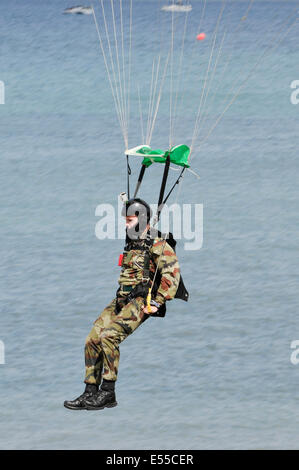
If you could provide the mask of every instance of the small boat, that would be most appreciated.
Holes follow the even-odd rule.
[[[66,14],[80,14],[91,15],[92,13],[92,7],[87,6],[74,6],[76,7],[72,7],[65,9],[63,13]]]
[[[168,5],[166,5],[162,6],[161,10],[165,11],[174,12],[190,12],[192,9],[192,5],[187,1],[184,2],[183,0],[179,0],[175,1],[170,1]]]

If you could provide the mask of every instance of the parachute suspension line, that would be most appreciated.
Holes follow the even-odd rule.
[[[202,140],[197,150],[197,154],[199,152],[201,147],[206,141],[223,117],[224,115],[234,102],[237,98],[248,81],[251,77],[262,60],[272,48],[273,52],[279,45],[287,35],[297,21],[297,17],[294,22],[290,25],[286,32],[278,42],[275,46],[268,46],[251,69],[248,74],[239,87],[237,91],[226,106],[222,113],[218,117],[215,122],[209,130],[208,132]],[[278,34],[275,32],[275,36]]]
[[[122,104],[122,111],[124,123],[124,135],[126,148],[128,148],[128,139],[127,132],[126,128],[127,128],[125,120],[125,103],[123,93],[122,85],[121,85],[124,80],[122,82],[120,67],[119,53],[119,49],[116,30],[116,25],[114,7],[114,0],[110,0],[113,23],[113,26],[114,38],[116,49],[116,55],[118,74],[119,81],[120,95],[120,100]]]
[[[166,75],[168,65],[169,57],[169,53],[166,59],[163,74],[161,80],[159,92],[157,99],[156,104],[155,110],[152,122],[148,139],[148,145],[150,145],[151,140],[158,112],[161,98],[162,92],[163,87]]]
[[[195,122],[195,124],[190,151],[190,155],[191,155],[194,147],[195,141],[197,137],[198,133],[198,126],[200,122],[201,116],[201,112],[203,99],[205,94],[205,90],[207,85],[209,75],[213,56],[216,42],[219,25],[221,20],[225,5],[223,3],[225,2],[222,2],[222,7],[217,20],[216,26],[214,32],[214,36],[210,54],[209,60],[204,83],[202,90],[199,106]]]
[[[183,91],[180,100],[179,106],[179,110],[180,112],[181,111],[184,101],[187,86],[186,88],[184,85],[187,76],[190,76],[191,64],[196,63],[193,59],[197,44],[195,43],[194,42],[191,54],[191,59],[187,68],[184,74],[183,80],[182,83],[182,89]],[[199,24],[198,31],[201,32],[201,27],[205,14],[207,0],[203,0],[203,7],[201,11]]]
[[[207,100],[217,67],[218,63],[220,57],[225,36],[225,32],[224,34],[220,43],[220,44],[212,72],[209,78],[210,67],[214,54],[214,50],[216,46],[218,31],[222,18],[224,10],[226,6],[226,0],[222,2],[222,7],[219,14],[216,25],[214,33],[214,37],[213,44],[211,52],[210,61],[208,68],[207,77],[207,81],[205,81],[204,88],[206,88],[206,84],[209,80],[209,85],[206,92],[203,96],[203,101],[199,108],[199,113],[198,118],[196,124],[196,132],[194,135],[192,142],[192,149],[193,149],[195,141],[198,137],[201,123],[204,112],[206,105]]]
[[[241,72],[235,81],[229,92],[225,95],[224,103],[227,103],[229,100],[229,96],[233,93],[234,93],[237,88],[238,87],[233,85],[237,84],[237,83],[240,78],[240,74],[242,77],[242,71],[243,73],[245,67],[243,67]],[[220,83],[221,85],[221,81],[223,74],[224,76],[224,71],[223,71],[220,78],[219,77],[219,82],[218,86],[214,91],[213,99],[210,105],[206,115],[205,123],[206,123],[210,109],[211,109],[214,102],[215,97]],[[257,43],[256,45],[256,49],[259,50],[261,45],[262,45],[263,39],[262,37],[262,40]],[[247,10],[247,15],[249,11],[249,10],[252,6],[252,4],[253,0],[252,0]],[[269,26],[269,27],[266,33],[270,31],[274,23]],[[294,11],[293,12],[293,13],[287,17],[287,21],[293,15]],[[279,12],[276,16],[275,14],[274,20],[279,16]],[[228,64],[228,62],[226,62],[225,69]],[[286,23],[284,20],[284,24]],[[203,128],[203,124],[201,127]],[[206,137],[205,140],[207,140]],[[201,141],[201,139],[198,140]]]
[[[226,102],[234,91],[237,88],[239,79],[238,75],[233,83],[233,84],[229,90],[226,94],[224,100],[224,102]],[[292,12],[292,14],[288,16],[284,22],[282,24],[283,28],[285,26],[285,25],[289,20],[293,14]],[[259,46],[257,43],[257,50],[259,50]],[[244,66],[241,72],[242,73],[245,67]],[[281,30],[282,28],[280,28],[280,32]],[[271,38],[272,40],[272,35]],[[264,36],[265,38],[265,35]]]
[[[180,87],[181,81],[181,76],[183,59],[184,51],[185,40],[186,36],[187,24],[189,16],[189,12],[186,12],[185,18],[183,35],[181,49],[179,65],[178,80],[176,94],[175,99],[174,112],[173,127],[173,131],[176,127],[177,117],[177,109],[178,95]]]
[[[199,179],[200,179],[200,175],[190,168],[187,168],[187,172],[188,171],[198,178]]]
[[[156,24],[158,25],[159,39],[160,47],[159,45],[159,50],[162,50],[162,45],[166,44],[165,43],[165,32],[163,27],[162,26],[162,16],[165,16],[165,14],[166,13],[162,12],[162,5],[164,4],[165,0],[159,0],[159,4],[157,9]]]
[[[157,68],[155,84],[154,85],[153,96],[151,110],[150,119],[151,124],[153,120],[154,102],[156,101],[157,89],[158,82],[160,71],[160,67],[161,55],[159,55]]]
[[[105,10],[103,0],[99,0],[100,4],[101,3],[103,19],[105,28],[106,39],[107,41],[110,60],[112,73],[113,74],[114,84],[115,93],[117,98],[118,107],[120,119],[120,123],[123,136],[126,148],[127,148],[127,141],[125,128],[125,124],[124,111],[121,101],[121,83],[119,79],[119,89],[118,86],[114,61],[112,51],[110,38],[107,23]]]
[[[201,31],[201,27],[205,13],[206,6],[207,0],[204,0],[204,3],[201,16],[200,19],[199,27],[198,29],[198,33],[202,32]]]
[[[235,30],[231,32],[231,37],[234,37],[236,43],[237,37],[234,35],[238,33],[243,25],[246,24],[245,20],[246,20],[255,0],[250,0],[249,5],[244,13],[241,17],[237,26]],[[214,92],[214,96],[216,96],[218,89],[222,82],[222,78],[225,74],[225,72],[231,60],[233,54],[233,50],[232,50],[229,55],[228,59],[225,64],[220,77],[219,78],[217,87],[216,87]],[[231,17],[232,10],[230,11],[230,15]]]
[[[221,73],[220,77],[218,77],[218,84],[214,88],[213,95],[207,111],[204,105],[204,111],[203,113],[204,119],[202,120],[197,133],[197,138],[199,137],[200,131],[205,125],[209,115],[209,113],[212,108],[219,86],[222,82],[222,77],[223,77],[228,64],[230,61],[232,55],[232,51]],[[244,23],[244,21],[247,17],[252,7],[254,0],[250,0],[249,5],[246,10],[244,14],[240,19],[238,24],[236,28],[233,32],[230,32],[231,36],[236,34]],[[216,61],[212,75],[212,82],[214,79],[214,77],[222,51],[223,47],[224,40],[227,34],[227,27],[224,32],[221,44],[218,53]],[[233,8],[231,8],[229,12],[229,16],[231,19]],[[209,90],[211,86],[211,82],[209,88]],[[207,96],[205,102],[205,104],[207,100]]]
[[[170,150],[173,145],[173,137],[172,133],[173,129],[172,116],[172,103],[173,83],[173,61],[174,41],[174,11],[172,11],[171,14],[171,36],[170,55],[170,59],[171,57],[170,64],[170,101],[169,118],[170,122],[169,123],[169,148]]]
[[[196,139],[198,138],[201,129],[205,123],[207,119],[210,108],[208,108],[208,112],[206,112],[206,105],[212,83],[213,83],[215,74],[222,51],[224,40],[226,35],[226,31],[225,31],[222,38],[218,51],[218,52],[215,63],[213,69],[209,85],[208,90],[205,96],[202,109],[203,109],[200,121],[199,121],[195,140]]]
[[[127,120],[127,132],[129,133],[130,112],[130,103],[131,83],[131,75],[132,55],[132,16],[133,6],[132,1],[134,0],[130,0],[130,12],[129,33],[129,57],[128,62],[129,60],[128,69],[128,82],[127,103],[127,109],[128,113]]]
[[[227,67],[230,62],[233,52],[232,50],[231,52],[228,59],[225,64],[223,69],[219,77],[218,78],[218,83],[214,88],[214,90],[212,98],[210,101],[209,106],[205,114],[205,117],[198,131],[198,136],[199,138],[200,131],[204,126],[205,125],[209,115],[211,109],[212,109],[216,95],[220,85],[222,84],[222,77],[224,77]],[[249,5],[246,10],[244,14],[240,19],[238,24],[236,28],[233,32],[230,32],[231,36],[234,36],[240,29],[243,24],[245,24],[245,19],[247,19],[248,14],[252,7],[254,0],[250,0]],[[221,44],[219,52],[219,56],[217,60],[217,62],[222,52],[222,48],[223,44]],[[223,35],[226,36],[227,32],[227,27]],[[232,10],[231,8],[230,13],[230,17],[231,19]],[[224,37],[223,38],[223,43],[224,41]],[[216,67],[215,70],[216,72]]]
[[[124,48],[124,36],[123,19],[122,0],[119,0],[120,18],[121,41],[122,61],[123,86],[123,95],[124,115],[125,129],[127,141],[127,147],[125,148],[128,148],[128,116],[127,109],[126,94],[127,96],[126,87],[126,76],[125,69]]]
[[[117,89],[118,88],[114,89],[112,79],[107,60],[103,44],[102,36],[101,36],[95,12],[93,5],[92,6],[92,12],[96,28],[103,57],[106,70],[113,98],[117,116],[122,132],[123,133],[123,127],[122,118],[120,108],[119,98],[118,96]],[[125,141],[124,133],[123,135]]]
[[[184,166],[181,171],[179,176],[171,188],[167,195],[163,201],[163,207],[167,201],[169,197],[173,191],[177,184],[179,184],[180,181],[183,176],[183,174],[186,169],[186,167]]]
[[[117,38],[116,17],[115,13],[114,0],[110,0],[113,29],[112,28],[111,39],[108,28],[105,9],[103,0],[99,0],[99,4],[101,8],[107,46],[107,51],[105,51],[103,38],[101,34],[94,7],[92,5],[92,11],[100,44],[109,81],[116,111],[121,130],[126,148],[128,148],[128,135],[130,102],[129,98],[130,94],[131,78],[131,60],[132,38],[132,0],[130,0],[130,27],[129,48],[128,72],[126,69],[124,33],[123,0],[119,0],[120,30],[120,39]],[[113,56],[111,44],[112,40],[115,46],[115,56]]]
[[[200,179],[200,175],[193,170],[189,167],[184,166],[185,170],[191,173],[199,179]],[[175,168],[171,166],[170,165],[170,170],[177,172],[181,172],[182,171],[178,168]]]
[[[156,99],[157,90],[158,78],[159,78],[160,64],[161,56],[159,56],[158,61],[156,73],[156,77],[155,74],[155,59],[153,60],[152,75],[150,91],[149,103],[148,116],[147,129],[146,142],[149,146],[150,140],[150,129],[151,131],[153,117],[154,103]]]
[[[139,83],[138,86],[138,96],[139,108],[140,120],[141,128],[142,142],[145,142],[144,137],[143,120],[142,108],[141,103],[140,90]]]
[[[150,145],[149,144],[148,141],[150,122],[150,113],[151,105],[152,93],[154,77],[155,59],[155,58],[153,59],[152,70],[151,81],[150,86],[149,99],[148,110],[147,123],[146,140],[146,144]]]
[[[177,204],[178,199],[179,199],[182,188],[183,183],[184,179],[184,172],[181,176],[181,184],[178,185],[178,189],[175,201],[175,204]],[[187,168],[187,170],[193,172],[191,173],[195,173],[189,168]],[[179,182],[180,184],[180,181]]]

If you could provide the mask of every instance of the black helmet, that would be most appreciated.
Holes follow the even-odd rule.
[[[152,215],[152,212],[150,207],[144,200],[137,198],[133,199],[130,199],[124,204],[121,215],[125,217],[128,216],[138,216],[138,222],[135,226],[131,228],[126,230],[127,236],[130,239],[134,240],[138,240],[140,236],[144,233]]]
[[[144,200],[137,198],[133,199],[130,199],[124,204],[121,215],[125,217],[126,216],[137,216],[139,221],[139,223],[146,220],[146,223],[148,223],[152,215],[152,211],[150,207]]]

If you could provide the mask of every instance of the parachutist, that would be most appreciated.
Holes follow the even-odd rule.
[[[162,317],[166,314],[166,302],[176,298],[188,301],[188,294],[183,283],[175,250],[176,243],[171,234],[164,238],[161,233],[150,228],[150,222],[152,212],[150,207],[144,200],[135,198],[126,201],[123,207],[122,214],[126,221],[126,243],[123,255],[120,259],[121,271],[118,281],[119,286],[114,299],[102,312],[95,322],[86,340],[85,349],[85,381],[86,386],[83,394],[74,400],[64,402],[65,407],[74,410],[84,409],[95,410],[116,406],[115,385],[117,379],[119,363],[119,344],[130,335],[146,320],[151,316]]]

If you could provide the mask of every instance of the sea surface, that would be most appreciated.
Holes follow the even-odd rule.
[[[151,146],[164,149],[182,143],[191,145],[197,116],[200,127],[189,163],[200,179],[187,170],[179,188],[171,197],[171,202],[203,204],[203,243],[199,250],[185,250],[185,239],[179,240],[177,251],[184,279],[191,296],[188,303],[177,300],[169,303],[165,319],[151,318],[120,346],[121,355],[117,389],[118,407],[97,412],[73,412],[63,407],[63,401],[81,395],[84,384],[84,341],[95,319],[114,296],[119,272],[117,261],[124,245],[121,239],[96,238],[96,208],[101,204],[118,205],[118,194],[126,189],[125,143],[118,120],[93,15],[62,15],[72,1],[0,0],[0,79],[5,87],[5,104],[0,104],[0,238],[0,340],[6,351],[0,367],[0,449],[298,449],[299,415],[299,364],[291,360],[291,343],[299,338],[299,272],[298,253],[299,161],[299,110],[291,84],[299,79],[298,2],[284,1],[208,1],[203,17],[203,1],[191,0],[193,8],[189,16],[160,12],[164,1],[134,0],[131,36],[129,3],[124,0],[122,21],[118,1],[115,5],[115,30],[109,2],[104,2],[116,76],[112,86],[122,84],[123,96],[118,99],[125,117],[129,116],[128,147],[143,145],[148,109],[154,117],[160,87],[161,95]],[[152,203],[157,202],[163,167],[157,164],[146,173],[140,196]],[[94,2],[104,49],[110,58],[100,3]],[[131,160],[133,186],[141,162]],[[195,40],[199,31],[207,34],[204,41]],[[156,89],[155,100],[149,101],[150,91]],[[170,178],[173,182],[179,173],[170,171]],[[117,65],[116,42],[120,53]]]

